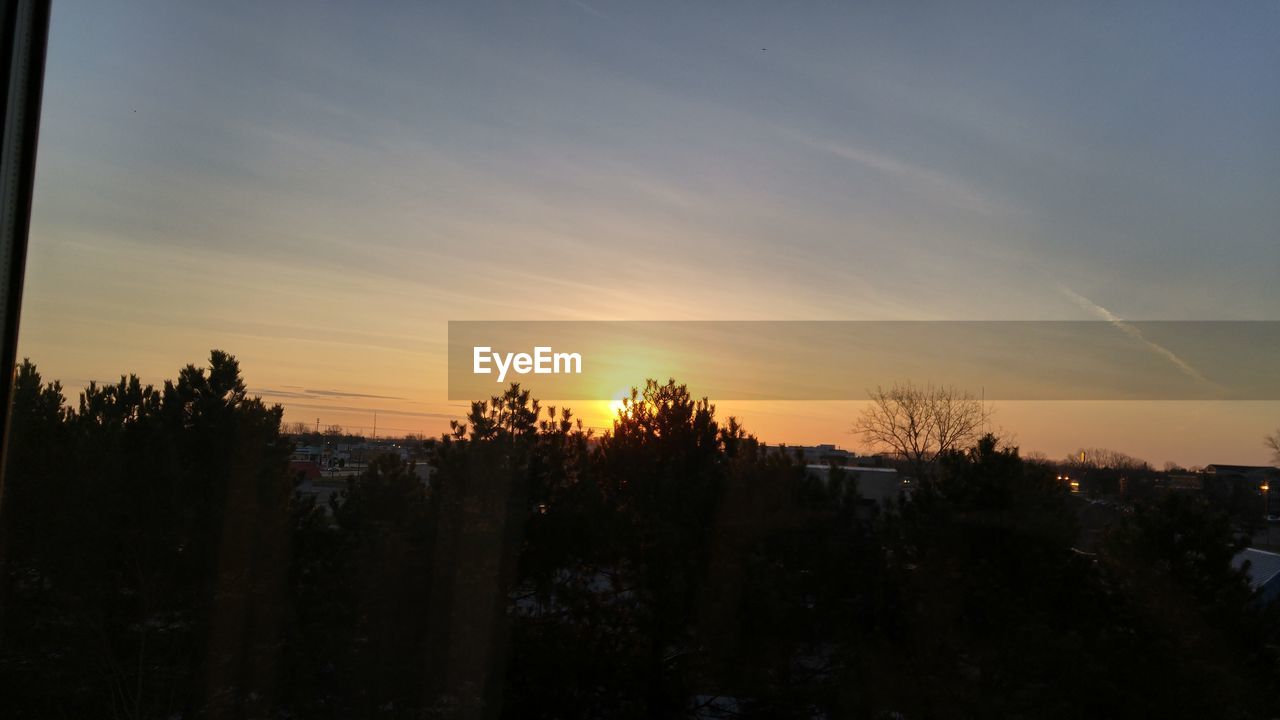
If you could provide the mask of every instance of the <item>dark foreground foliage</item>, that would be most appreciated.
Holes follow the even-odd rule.
[[[0,700],[4,717],[235,718],[1063,717],[1268,717],[1277,713],[1276,617],[1258,607],[1230,559],[1238,548],[1229,521],[1183,495],[1155,498],[1113,527],[1097,555],[1078,552],[1074,502],[1048,474],[992,438],[941,459],[939,471],[898,508],[875,513],[839,473],[822,482],[787,454],[772,452],[675,383],[647,383],[602,437],[591,437],[565,409],[543,408],[518,387],[472,408],[466,421],[435,443],[430,487],[397,457],[381,457],[325,506],[293,491],[279,411],[247,396],[235,358],[215,351],[207,368],[188,367],[161,390],[128,378],[111,387],[89,386],[74,409],[26,363],[20,370],[0,530]]]

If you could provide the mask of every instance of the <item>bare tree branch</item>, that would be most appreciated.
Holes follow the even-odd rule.
[[[906,460],[917,477],[923,477],[939,456],[949,451],[966,446],[978,438],[991,412],[982,402],[969,394],[951,387],[917,386],[909,382],[888,388],[878,387],[871,395],[871,403],[854,423],[854,429],[872,449],[890,452]]]

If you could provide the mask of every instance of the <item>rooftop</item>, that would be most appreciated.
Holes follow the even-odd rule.
[[[1266,585],[1280,574],[1280,554],[1251,548],[1246,548],[1234,557],[1232,561],[1233,568],[1241,569],[1247,560],[1250,566],[1247,572],[1250,578],[1251,587],[1256,589]]]

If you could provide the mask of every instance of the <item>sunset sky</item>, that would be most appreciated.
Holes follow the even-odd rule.
[[[286,407],[286,420],[369,430],[376,411],[379,433],[439,432],[465,409],[446,400],[445,345],[447,320],[1278,319],[1280,255],[1280,5],[1270,3],[1033,6],[876,3],[367,3],[99,3],[57,0],[51,30],[20,352],[71,390],[130,371],[158,383],[217,347],[237,355],[252,391]],[[1280,425],[1277,402],[999,403],[995,423],[1025,448],[1058,457],[1083,446],[1112,447],[1156,463],[1265,463],[1262,435]],[[860,446],[847,430],[860,405],[853,402],[721,403],[766,441]],[[582,407],[592,425],[606,424],[607,402]]]

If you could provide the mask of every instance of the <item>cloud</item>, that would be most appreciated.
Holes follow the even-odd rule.
[[[1183,373],[1194,380],[1205,384],[1214,385],[1196,369],[1166,347],[1146,338],[1140,330],[1105,308],[1059,283],[1057,288],[1075,303],[1092,314],[1110,323],[1129,337],[1145,345],[1158,355],[1169,361]]]
[[[375,408],[356,407],[343,405],[317,404],[301,402],[288,404],[285,410],[295,412],[299,410],[333,412],[362,416],[371,416],[375,414],[379,416],[398,416],[416,418],[439,419],[446,420],[459,419],[463,414],[422,411],[399,410],[379,407]]]
[[[839,158],[894,178],[913,186],[947,204],[989,215],[1008,209],[1005,204],[988,197],[972,188],[969,184],[929,167],[911,163],[896,157],[864,148],[791,133],[787,133],[790,138],[810,148],[822,151]]]
[[[606,15],[594,7],[581,0],[570,0],[570,4],[597,18],[608,19]]]
[[[259,388],[250,390],[257,394],[273,397],[298,398],[307,399],[340,398],[372,399],[385,400],[406,400],[406,398],[391,396],[347,392],[334,390],[300,388],[289,390],[284,390],[268,388]]]

